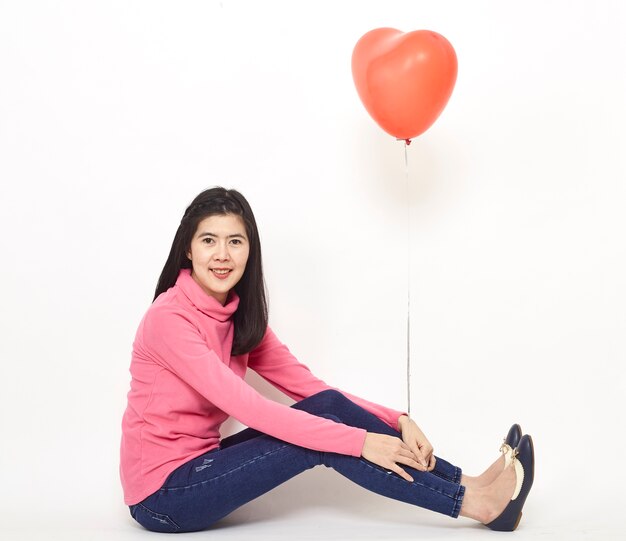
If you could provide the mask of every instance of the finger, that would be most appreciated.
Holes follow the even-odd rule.
[[[395,462],[404,464],[420,471],[427,471],[427,465],[422,465],[417,459],[412,451],[407,450],[403,450],[393,455],[392,460]]]
[[[400,446],[400,448],[406,450],[411,451],[411,449],[410,445],[406,442],[402,440],[399,440]]]
[[[429,459],[430,456],[433,452],[433,447],[431,443],[424,437],[422,437],[422,438],[418,440],[418,445],[421,452],[424,457]]]
[[[399,452],[402,456],[407,456],[414,459],[423,467],[421,468],[417,468],[423,471],[422,468],[425,470],[428,465],[428,460],[423,454],[420,450],[416,443],[411,446],[404,444]]]
[[[428,471],[432,471],[435,467],[436,463],[436,457],[433,455],[431,455],[428,468]]]
[[[417,461],[425,468],[427,467],[428,463],[427,459],[425,457],[422,452],[417,445],[412,448],[413,455],[414,454]]]
[[[414,459],[417,460],[417,458],[413,449],[409,448],[401,448],[398,452],[399,455],[401,455],[409,457]]]
[[[431,446],[429,449],[423,449],[421,450],[424,457],[427,463],[430,464],[431,459],[433,456],[433,450]]]
[[[406,451],[399,453],[396,457],[398,462],[402,457],[402,463],[410,466],[421,471],[426,471],[428,463],[422,464],[419,460],[415,455],[413,451]]]
[[[413,482],[414,481],[412,477],[403,469],[396,464],[394,462],[393,464],[389,469],[397,474],[401,477],[409,482]]]
[[[398,456],[394,462],[399,463],[410,467],[415,469],[419,471],[426,471],[426,468],[412,458],[403,456]]]

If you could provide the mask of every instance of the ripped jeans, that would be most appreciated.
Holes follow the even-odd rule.
[[[160,489],[141,502],[130,506],[131,516],[148,530],[173,533],[203,530],[244,504],[262,495],[298,474],[319,465],[332,468],[355,483],[375,493],[457,518],[466,488],[460,484],[461,470],[438,457],[433,472],[422,472],[402,465],[414,479],[412,483],[362,458],[311,450],[287,443],[249,428],[222,440],[220,447],[187,462],[172,472]],[[292,407],[372,432],[400,437],[400,433],[335,390],[326,390],[296,403]]]

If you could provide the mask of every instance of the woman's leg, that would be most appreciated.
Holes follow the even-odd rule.
[[[462,470],[437,456],[436,464],[434,469],[426,474],[410,468],[406,468],[417,483],[419,477],[424,478],[431,474],[454,483],[463,485],[466,489],[463,499],[465,506],[461,508],[460,514],[467,517],[488,522],[497,516],[512,494],[515,483],[515,477],[512,470],[504,472],[504,457],[498,458],[487,470],[477,477],[473,477],[462,474]],[[381,433],[398,437],[402,437],[400,433],[378,418],[352,402],[337,391],[330,390],[319,393],[291,406],[318,415],[326,411],[332,411],[339,417],[343,423],[365,429],[371,432]]]
[[[149,530],[167,532],[181,532],[201,530],[207,528],[239,507],[265,493],[293,477],[321,463],[319,453],[295,446],[266,435],[253,437],[224,449],[216,449],[194,459],[177,468],[168,478],[160,490],[141,502],[140,507],[131,506],[131,513],[138,522]]]
[[[318,416],[331,414],[340,418],[342,423],[347,425],[365,429],[369,432],[385,434],[397,437],[401,437],[400,433],[375,416],[354,403],[339,392],[332,390],[326,390],[311,396],[290,406],[295,409],[299,409]],[[462,478],[466,479],[474,487],[473,481],[480,478],[462,476],[461,469],[438,457],[437,457],[436,466],[430,473],[457,484],[462,484]],[[222,440],[220,448],[224,449],[247,440],[264,434],[254,429],[248,428]],[[490,483],[476,482],[476,486],[485,486]]]
[[[179,532],[205,529],[237,508],[306,470],[321,464],[332,468],[361,486],[379,494],[455,517],[460,513],[480,520],[484,516],[482,503],[488,496],[486,489],[472,490],[471,497],[464,500],[465,487],[459,484],[462,471],[441,459],[437,459],[438,472],[421,472],[407,467],[415,482],[411,483],[363,459],[331,453],[324,453],[298,447],[249,429],[225,440],[220,449],[209,452],[183,465],[173,472],[160,490],[139,504],[131,507],[131,513],[146,528],[158,531]],[[298,403],[293,407],[347,424],[364,428],[369,431],[399,436],[397,432],[374,416],[353,403],[336,391],[325,391]]]
[[[461,469],[438,457],[435,468],[430,472],[422,472],[403,466],[414,479],[415,483],[423,483],[428,486],[430,477],[434,475],[449,482],[462,485],[458,499],[461,504],[460,515],[486,523],[497,517],[509,501],[515,486],[515,475],[512,468],[505,469],[503,457],[498,458],[484,473],[477,477],[463,476]],[[344,424],[364,428],[369,431],[400,437],[401,434],[373,415],[351,401],[338,392],[330,390],[316,394],[292,406],[317,415],[325,411],[334,411]],[[378,493],[375,487],[368,487],[357,479],[352,480]],[[404,501],[403,498],[386,493],[384,495]],[[416,504],[430,509],[437,510],[427,505]],[[376,466],[363,460],[361,461],[381,470]],[[402,480],[394,474],[394,479]],[[457,516],[453,512],[450,516]],[[339,473],[346,474],[338,469]]]
[[[369,432],[384,434],[401,438],[401,434],[379,418],[359,406],[337,391],[333,390],[327,390],[311,396],[291,406],[318,416],[327,413],[337,416],[343,424],[365,429]],[[435,469],[428,473],[457,484],[461,484],[462,470],[437,456]],[[410,474],[415,478],[413,474],[416,470],[408,468]],[[425,472],[417,472],[420,474]]]

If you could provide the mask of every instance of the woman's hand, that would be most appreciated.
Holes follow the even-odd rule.
[[[433,453],[433,447],[415,422],[407,416],[404,415],[399,418],[398,425],[402,435],[402,440],[409,448],[415,456],[420,465],[417,469],[421,471],[431,471],[435,468],[436,459]]]
[[[399,438],[382,434],[367,432],[362,452],[363,458],[379,466],[396,473],[409,482],[413,482],[413,478],[402,468],[397,464],[403,464],[416,469],[424,469],[421,465],[416,462],[414,455],[410,448]]]

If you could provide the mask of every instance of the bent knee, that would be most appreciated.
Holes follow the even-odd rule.
[[[314,397],[325,400],[328,403],[343,403],[349,400],[339,391],[334,389],[329,389],[322,391],[313,395]]]
[[[351,403],[350,400],[338,391],[333,389],[327,389],[311,396],[293,405],[295,409],[303,410],[315,415],[328,414],[337,414],[341,417],[342,414]]]

